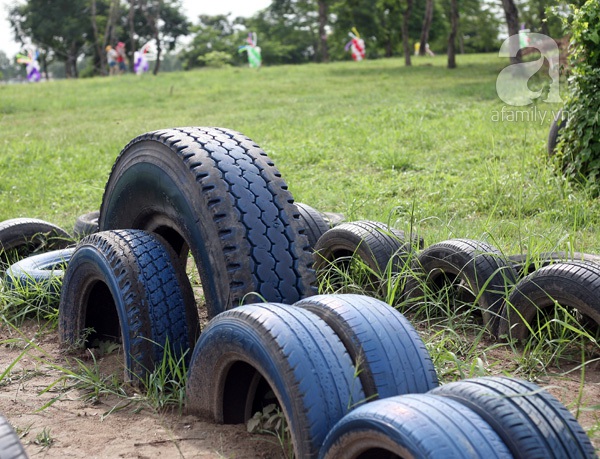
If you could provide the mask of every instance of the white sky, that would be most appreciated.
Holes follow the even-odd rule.
[[[182,0],[183,9],[192,23],[197,23],[197,17],[201,14],[207,14],[211,15],[232,13],[233,17],[243,16],[247,17],[252,15],[259,10],[263,9],[270,5],[271,0],[226,0],[210,1]],[[6,53],[9,57],[13,57],[19,50],[19,45],[12,40],[12,33],[7,18],[7,7],[17,3],[22,3],[17,0],[0,0],[0,50]]]

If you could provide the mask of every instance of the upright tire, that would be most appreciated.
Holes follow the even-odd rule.
[[[12,265],[6,270],[5,283],[9,288],[16,288],[39,287],[44,288],[53,293],[59,293],[61,288],[62,280],[64,273],[64,269],[70,260],[76,248],[68,248],[64,249],[43,253],[26,258]]]
[[[593,446],[583,429],[565,406],[550,394],[535,384],[525,381],[507,377],[485,377],[459,381],[444,385],[432,391],[432,395],[447,397],[457,401],[479,414],[498,434],[516,459],[590,459],[596,457]]]
[[[121,339],[125,361],[125,377],[136,382],[154,369],[156,363],[163,357],[164,349],[168,342],[174,356],[178,357],[193,348],[199,332],[199,319],[191,287],[173,252],[153,234],[138,230],[117,230],[96,233],[86,237],[78,245],[69,263],[63,283],[59,308],[59,335],[62,342],[69,346],[82,346],[84,341]],[[92,334],[86,337],[86,330],[93,330]]]
[[[295,457],[302,458],[316,457],[320,446],[329,431],[351,408],[364,401],[365,396],[349,356],[342,343],[327,324],[311,312],[295,307],[267,303],[242,306],[220,314],[209,322],[196,345],[190,366],[187,385],[188,411],[220,423],[237,424],[247,422],[253,414],[263,408],[262,402],[273,403],[268,394],[272,392],[284,415],[291,433]]]
[[[555,156],[556,151],[556,147],[558,143],[561,132],[566,122],[562,115],[562,108],[557,114],[552,123],[549,131],[547,143],[547,149],[549,157]]]
[[[462,298],[458,292],[460,299],[466,302],[472,301],[477,303],[482,314],[484,323],[492,334],[496,334],[498,329],[500,310],[509,291],[516,282],[516,274],[501,252],[485,242],[465,239],[455,239],[434,244],[422,251],[414,261],[413,270],[415,277],[408,282],[405,291],[405,298],[409,301],[419,301],[426,297],[428,291],[435,292],[444,286],[453,285],[458,286],[462,283],[465,287],[461,291],[467,296]]]
[[[299,215],[287,186],[273,163],[257,145],[241,134],[226,129],[188,127],[149,132],[132,140],[119,155],[108,179],[101,206],[99,225],[101,230],[128,228],[144,229],[161,235],[185,261],[189,247],[198,268],[209,317],[235,306],[257,300],[255,293],[264,300],[289,304],[316,293],[312,256]]]
[[[0,222],[0,268],[3,270],[10,265],[24,258],[34,254],[55,250],[63,249],[74,243],[72,237],[64,230],[56,225],[42,220],[30,218],[16,218]]]
[[[510,255],[508,259],[519,279],[524,277],[543,267],[562,262],[582,261],[600,264],[600,256],[598,255],[579,252],[572,252],[559,251],[555,252],[544,252],[534,255],[524,254]]]
[[[313,250],[318,240],[326,231],[330,229],[329,225],[321,213],[309,205],[302,203],[296,203],[301,219],[304,223],[306,230],[306,234],[310,248]]]
[[[490,459],[497,458],[510,459],[511,455],[501,439],[481,417],[465,406],[448,398],[425,394],[413,394],[378,400],[359,407],[344,417],[332,430],[323,444],[319,457],[323,459],[357,459],[361,458],[382,459],[396,458],[409,459]]]
[[[93,211],[82,215],[78,216],[74,225],[73,232],[74,236],[79,239],[99,231],[98,221],[100,213],[99,211]]]
[[[344,344],[358,371],[365,394],[369,400],[413,393],[424,393],[438,386],[437,374],[430,356],[417,332],[403,315],[384,302],[367,296],[348,294],[340,295],[318,295],[297,302],[294,306],[306,309],[323,319],[334,331]]]
[[[412,250],[411,242],[406,242],[404,231],[398,230],[379,222],[371,221],[357,221],[343,223],[329,230],[322,235],[315,246],[315,267],[317,271],[322,273],[329,268],[334,267],[344,268],[352,258],[359,258],[377,277],[382,277],[388,268],[392,273],[400,272],[403,268],[408,259],[408,255]]]
[[[508,336],[514,339],[521,340],[526,339],[530,333],[530,327],[535,327],[537,313],[555,307],[557,303],[564,307],[573,308],[600,325],[600,265],[587,262],[572,262],[568,263],[559,263],[541,268],[521,280],[509,295],[502,312],[504,318],[499,329],[499,334]]]
[[[0,457],[3,459],[27,459],[27,455],[22,444],[21,443],[19,437],[8,421],[4,417],[0,416]]]

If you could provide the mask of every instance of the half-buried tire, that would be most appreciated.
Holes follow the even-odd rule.
[[[408,320],[399,312],[384,302],[367,296],[348,294],[339,295],[318,295],[297,302],[294,306],[301,307],[310,311],[322,318],[334,331],[344,344],[356,367],[366,395],[369,400],[413,393],[424,393],[438,386],[437,374],[430,356],[422,340]]]
[[[28,257],[12,265],[6,270],[5,279],[5,283],[8,287],[16,289],[27,288],[41,288],[53,293],[59,293],[61,288],[61,282],[64,274],[64,270],[72,256],[76,248],[68,248],[66,249],[52,251]]]
[[[140,230],[117,230],[96,233],[85,238],[79,243],[68,265],[63,284],[59,309],[59,335],[62,343],[70,347],[94,344],[94,340],[105,340],[120,341],[123,349],[126,378],[136,383],[152,371],[163,356],[167,342],[174,357],[181,357],[193,347],[199,333],[199,323],[198,314],[190,284],[174,253],[154,235]]]
[[[427,394],[412,394],[377,400],[357,408],[338,422],[327,437],[322,447],[319,457],[325,459],[388,459],[392,458],[413,459],[509,459],[511,455],[501,439],[481,417],[465,406],[451,399]]]
[[[268,404],[277,403],[284,415],[291,434],[295,457],[302,458],[316,457],[320,446],[329,431],[351,408],[364,401],[365,396],[351,360],[342,343],[327,324],[311,312],[297,307],[265,303],[242,306],[219,314],[205,327],[195,348],[190,367],[186,391],[188,411],[219,423],[236,424],[244,423]]]
[[[595,458],[594,448],[582,427],[563,404],[546,391],[535,384],[525,381],[507,377],[482,377],[450,383],[433,390],[431,394],[454,399],[479,414],[499,435],[510,450],[515,459],[544,459],[548,458],[581,459]]]
[[[116,160],[106,186],[101,207],[99,224],[100,230],[127,228],[142,229],[160,234],[184,260],[189,250],[193,256],[200,276],[209,318],[232,307],[261,299],[289,304],[316,293],[311,251],[292,197],[285,182],[271,160],[254,142],[239,133],[224,129],[191,127],[156,131],[139,136],[130,142]]]

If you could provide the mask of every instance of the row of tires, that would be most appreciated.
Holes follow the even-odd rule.
[[[413,328],[399,312],[373,298],[358,296],[316,296],[315,251],[335,228],[307,224],[308,216],[317,221],[319,215],[294,204],[285,182],[265,153],[246,137],[226,129],[182,128],[147,133],[131,141],[118,157],[106,185],[95,232],[61,254],[60,262],[66,266],[60,292],[59,333],[62,343],[72,347],[119,336],[124,349],[125,377],[135,382],[144,378],[162,358],[167,346],[175,357],[189,358],[187,410],[225,424],[245,422],[256,412],[275,401],[288,424],[296,457],[355,457],[380,456],[447,457],[481,457],[496,450],[496,457],[548,457],[562,441],[568,454],[556,457],[594,457],[593,448],[579,425],[561,404],[544,394],[554,408],[541,415],[512,402],[514,391],[499,392],[511,407],[492,416],[478,413],[474,402],[459,402],[440,392],[431,358]],[[190,252],[199,271],[209,322],[200,334],[198,309],[184,268]],[[419,240],[398,232],[395,253],[402,258],[407,246],[423,247]],[[390,431],[372,430],[368,437],[355,437],[377,423],[375,418],[386,424],[389,417],[397,420]],[[517,418],[529,427],[522,443],[514,444],[516,432],[508,430]],[[531,400],[541,392],[528,386],[515,399]],[[380,228],[381,224],[359,222],[358,227]],[[37,260],[37,268],[48,266],[51,259]],[[521,452],[535,450],[532,444],[539,445],[537,456]],[[372,420],[367,407],[375,406]]]
[[[405,309],[420,303],[430,302],[441,289],[453,285],[456,300],[477,305],[485,325],[494,336],[506,336],[521,340],[527,338],[543,313],[554,309],[557,303],[564,307],[576,309],[583,318],[582,323],[597,327],[600,323],[600,257],[592,254],[555,252],[541,253],[534,259],[525,255],[505,256],[496,248],[486,242],[466,239],[456,239],[439,242],[423,249],[422,240],[413,237],[407,238],[403,232],[378,222],[360,221],[343,223],[322,233],[315,245],[317,275],[329,272],[330,277],[347,269],[353,259],[358,259],[373,276],[370,286],[387,288],[385,283],[401,275],[405,278],[399,293]]]

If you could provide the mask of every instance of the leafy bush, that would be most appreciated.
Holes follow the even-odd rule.
[[[580,8],[574,8],[571,16],[567,21],[571,34],[571,53],[569,59],[572,71],[569,81],[569,95],[564,110],[568,115],[568,121],[562,133],[562,140],[559,146],[559,159],[563,170],[571,181],[589,186],[595,195],[600,194],[600,185],[597,181],[600,177],[600,100],[597,96],[600,86],[600,11],[597,0],[589,0]]]
[[[230,65],[233,58],[231,54],[221,51],[212,51],[198,58],[199,62],[202,62],[204,66],[209,67],[216,68],[220,68],[225,67]]]

